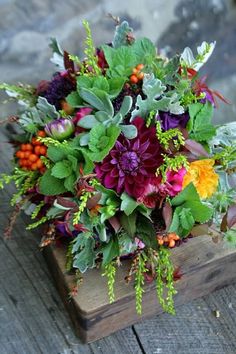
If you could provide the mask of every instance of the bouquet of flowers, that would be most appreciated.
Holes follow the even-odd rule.
[[[234,177],[236,162],[236,122],[217,127],[212,124],[212,118],[217,98],[227,102],[218,92],[208,88],[204,78],[199,77],[198,71],[212,54],[216,43],[203,42],[197,49],[196,56],[189,48],[169,59],[160,55],[152,42],[148,38],[135,39],[132,29],[126,21],[117,24],[113,41],[95,49],[88,22],[83,21],[86,32],[84,60],[63,51],[55,39],[50,42],[53,53],[52,62],[56,64],[57,70],[50,81],[41,81],[36,88],[28,85],[0,85],[11,97],[17,99],[21,108],[16,116],[7,118],[7,122],[16,122],[22,131],[13,137],[15,150],[12,175],[1,174],[0,187],[14,180],[17,190],[12,199],[12,205],[30,215],[33,220],[27,228],[32,229],[44,223],[41,247],[53,242],[62,243],[67,246],[67,269],[80,274],[94,267],[101,267],[108,280],[108,292],[111,303],[115,299],[114,286],[116,269],[128,257],[130,266],[126,281],[134,278],[137,312],[141,314],[143,289],[145,281],[156,281],[157,296],[165,311],[174,313],[173,296],[176,292],[174,286],[175,271],[170,257],[171,249],[180,246],[194,234],[201,224],[216,227],[221,238],[236,246],[236,230],[233,226],[236,221],[235,187]],[[7,234],[14,227],[11,219]]]

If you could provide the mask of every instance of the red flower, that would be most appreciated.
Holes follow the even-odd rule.
[[[121,135],[118,139],[114,147],[101,163],[97,164],[96,171],[98,177],[106,188],[115,189],[120,194],[124,191],[131,196],[138,198],[144,193],[146,187],[155,176],[156,171],[163,161],[161,154],[162,152],[161,147],[157,139],[155,127],[146,128],[144,120],[140,117],[136,117],[133,123],[137,128],[138,134],[136,138],[130,140]]]

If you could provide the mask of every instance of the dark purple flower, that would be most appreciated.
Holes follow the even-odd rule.
[[[170,112],[165,112],[159,111],[159,115],[155,118],[161,122],[161,126],[164,131],[166,131],[170,129],[176,128],[178,127],[185,128],[187,124],[189,119],[190,119],[189,114],[188,112],[183,113],[178,115],[169,113]]]
[[[46,134],[51,137],[55,139],[60,141],[65,139],[71,136],[75,130],[75,127],[73,122],[72,121],[72,120],[65,118],[59,118],[47,124],[46,123],[45,130]]]
[[[57,110],[61,110],[61,101],[65,99],[67,95],[71,93],[72,91],[76,89],[76,86],[67,72],[62,72],[60,73],[56,73],[50,82],[49,81],[47,85],[46,86],[44,82],[45,91],[40,91],[39,95],[45,97],[49,103],[55,106]]]
[[[155,127],[146,128],[145,121],[140,117],[137,117],[132,123],[137,127],[138,133],[137,137],[130,140],[121,135],[119,137],[114,147],[101,163],[97,164],[96,169],[97,176],[105,187],[116,190],[120,195],[124,190],[128,194],[136,198],[136,199],[142,195],[145,190],[146,186],[155,175],[157,168],[162,164],[161,147],[156,137],[156,131]]]

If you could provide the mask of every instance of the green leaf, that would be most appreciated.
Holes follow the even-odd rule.
[[[200,202],[196,201],[189,201],[184,203],[184,207],[190,209],[193,216],[196,222],[204,223],[206,222],[211,218],[213,213],[213,209],[206,205]]]
[[[95,241],[91,234],[88,232],[86,233],[80,233],[76,238],[73,245],[72,252],[74,254],[74,258],[73,267],[79,269],[81,273],[83,273],[89,268],[93,268],[95,265],[96,252],[94,251],[95,245]]]
[[[185,206],[185,207],[181,209],[180,213],[179,214],[180,222],[183,228],[184,229],[188,230],[189,233],[191,231],[193,226],[195,222],[195,220],[192,214],[191,209],[186,207],[186,203]]]
[[[126,193],[122,193],[121,198],[122,202],[121,203],[120,210],[123,211],[128,216],[133,213],[133,212],[135,209],[139,204],[131,197]]]
[[[72,172],[72,168],[71,164],[68,160],[64,160],[56,163],[53,167],[51,171],[51,174],[55,177],[61,179],[63,179],[69,176]]]
[[[90,90],[92,89],[80,88],[79,93],[83,100],[91,105],[91,106],[100,111],[104,111],[108,113],[109,115],[113,115],[114,112],[112,104],[107,93],[98,89],[93,89],[93,91]]]
[[[194,185],[192,184],[194,183],[190,183],[176,196],[171,200],[171,205],[174,206],[178,206],[182,204],[187,201],[200,201],[200,198]]]
[[[118,240],[116,236],[115,236],[110,239],[110,241],[106,245],[102,247],[101,252],[103,255],[103,260],[102,265],[104,266],[110,263],[115,257],[119,256],[119,245]]]
[[[58,195],[63,193],[66,192],[66,189],[63,183],[63,181],[51,175],[51,169],[48,169],[43,175],[40,179],[39,184],[39,191],[41,194],[50,196],[54,195]]]
[[[126,78],[132,73],[132,69],[137,63],[136,55],[135,54],[132,49],[132,47],[122,46],[116,49],[106,45],[102,47],[106,59],[110,68],[107,71],[107,75],[110,77],[122,77],[122,78],[126,77]]]
[[[78,167],[78,162],[77,158],[72,155],[68,155],[67,158],[71,163],[72,170],[76,173],[77,173]]]
[[[94,115],[87,115],[80,119],[78,123],[76,124],[80,127],[82,127],[86,129],[90,129],[95,125],[98,123],[98,122]]]
[[[122,23],[117,26],[116,27],[114,38],[112,42],[112,44],[113,48],[117,48],[124,45],[128,45],[127,38],[127,36],[128,34],[133,32],[133,29],[130,27],[128,22],[127,21],[123,21]]]
[[[132,49],[136,56],[136,61],[139,63],[146,64],[144,65],[152,64],[153,61],[156,56],[156,48],[152,42],[147,38],[143,38],[141,39],[137,39],[132,46]]]
[[[133,100],[131,96],[125,96],[122,103],[121,107],[118,113],[120,113],[122,117],[125,117],[128,113],[130,110],[132,106]]]
[[[158,245],[156,237],[156,232],[154,228],[153,224],[149,219],[144,216],[140,214],[137,217],[137,221],[136,236],[142,241],[143,241],[146,246],[153,249],[157,249],[158,247]]]
[[[123,228],[127,233],[129,236],[133,237],[135,235],[136,229],[136,224],[137,214],[133,212],[132,214],[127,215],[123,213],[120,217],[120,221]]]
[[[190,119],[188,123],[187,128],[190,133],[190,138],[194,140],[196,140],[200,142],[208,141],[214,136],[216,132],[216,128],[211,123],[213,115],[213,107],[211,103],[210,102],[206,102],[205,104],[200,103],[196,103],[189,105],[189,109]]]
[[[108,93],[110,98],[113,99],[118,96],[118,95],[121,91],[123,87],[126,80],[126,78],[120,77],[116,77],[108,79],[109,87],[109,89]]]
[[[131,117],[131,121],[137,116],[141,116],[144,118],[152,111],[156,111],[160,110],[167,111],[171,101],[171,97],[163,97],[158,100],[157,99],[162,95],[166,88],[159,79],[156,79],[153,74],[149,75],[145,75],[143,82],[143,92],[145,93],[146,97],[144,100],[140,94],[137,97],[135,109],[133,111]]]
[[[121,130],[124,135],[127,139],[133,139],[137,136],[138,132],[136,126],[132,125],[120,125]]]
[[[82,105],[82,100],[78,93],[79,92],[71,92],[66,98],[67,103],[72,107],[76,108]]]
[[[49,146],[47,150],[47,156],[51,161],[56,162],[60,161],[65,158],[66,158],[66,154],[64,149],[61,147]]]
[[[77,177],[75,173],[70,174],[68,177],[66,177],[64,181],[64,185],[68,192],[69,191],[73,193],[75,192],[75,188],[74,188],[76,180],[77,180]]]
[[[98,124],[92,128],[89,134],[90,137],[89,142],[89,147],[90,151],[86,151],[89,157],[92,161],[98,162],[103,160],[104,158],[109,152],[114,145],[120,133],[120,128],[115,126],[111,126],[107,128],[102,124]]]

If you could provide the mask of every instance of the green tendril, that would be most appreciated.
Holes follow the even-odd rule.
[[[158,254],[158,262],[156,270],[156,284],[157,296],[160,303],[163,309],[167,312],[171,314],[175,314],[174,302],[173,297],[177,292],[174,286],[174,278],[173,276],[174,272],[174,268],[172,263],[170,259],[170,253],[168,249],[164,247],[160,247]],[[166,297],[163,296],[166,291]]]
[[[144,290],[144,273],[147,272],[146,265],[145,267],[147,258],[145,254],[144,253],[140,253],[136,259],[137,263],[137,269],[135,273],[135,288],[136,306],[136,310],[137,314],[141,315],[142,313],[142,301]]]
[[[114,286],[115,280],[116,268],[114,264],[116,263],[114,261],[110,263],[106,265],[105,264],[103,276],[105,276],[107,277],[107,281],[108,291],[109,302],[112,303],[115,301]]]

